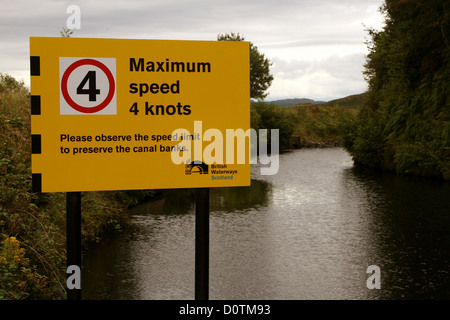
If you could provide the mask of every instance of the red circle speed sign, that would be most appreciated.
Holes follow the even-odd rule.
[[[111,72],[104,64],[99,61],[92,59],[87,58],[85,59],[77,60],[68,67],[64,73],[61,80],[61,91],[64,98],[69,105],[74,109],[82,113],[95,113],[100,111],[104,109],[111,101],[114,95],[115,89],[115,84],[114,77]],[[97,105],[93,107],[86,107],[82,106],[77,103],[70,97],[67,86],[68,81],[69,77],[74,70],[79,67],[85,65],[92,65],[101,69],[106,76],[108,80],[109,85],[109,89],[108,93],[106,97],[102,102]]]

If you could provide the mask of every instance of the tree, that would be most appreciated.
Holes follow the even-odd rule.
[[[394,170],[399,173],[441,177],[450,181],[450,100],[447,95],[450,90],[450,47],[449,40],[450,20],[448,1],[436,0],[423,1],[415,0],[386,0],[381,9],[385,16],[385,25],[382,31],[368,30],[372,40],[368,42],[369,52],[365,66],[365,75],[369,85],[366,102],[360,111],[354,135],[346,145],[356,162],[388,170]]]
[[[261,101],[268,95],[267,90],[270,86],[273,80],[273,77],[270,73],[270,67],[272,64],[270,60],[266,58],[264,54],[260,53],[258,49],[254,44],[250,42],[250,97],[257,100]],[[231,33],[229,34],[219,34],[217,38],[218,41],[243,41],[246,39],[238,33]]]

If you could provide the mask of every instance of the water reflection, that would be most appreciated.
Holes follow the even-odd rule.
[[[450,258],[450,218],[448,212],[450,205],[450,187],[448,183],[402,177],[361,170],[354,167],[349,155],[340,148],[330,149],[299,150],[281,155],[279,174],[272,176],[257,176],[258,168],[253,169],[251,187],[211,189],[210,274],[210,299],[411,299],[450,298],[448,273]],[[171,190],[164,198],[146,203],[131,210],[130,223],[122,233],[85,254],[83,271],[84,299],[194,299],[194,194],[192,190]],[[382,290],[368,290],[366,268],[373,264],[380,266],[382,275]]]
[[[380,292],[379,297],[385,299],[450,299],[450,280],[448,272],[450,268],[450,217],[449,213],[450,203],[450,185],[444,182],[413,177],[397,177],[390,174],[369,171],[359,168],[345,170],[343,182],[348,190],[352,190],[354,194],[350,199],[352,204],[361,203],[360,214],[367,223],[366,229],[370,240],[367,247],[368,255],[373,263],[379,265],[383,273],[383,288]]]
[[[272,188],[270,183],[260,180],[251,180],[251,187],[216,188],[212,188],[210,192],[210,208],[211,212],[227,212],[244,211],[266,206],[269,201]]]

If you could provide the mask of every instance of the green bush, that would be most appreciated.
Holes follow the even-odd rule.
[[[255,102],[251,104],[251,127],[254,129],[268,129],[267,134],[270,146],[271,140],[271,129],[279,129],[279,146],[280,150],[290,149],[291,143],[291,137],[295,127],[295,123],[296,115],[292,112],[276,105],[263,102]]]
[[[11,236],[4,239],[0,244],[0,300],[32,299],[45,297],[50,298],[47,294],[48,283],[46,277],[38,273],[35,266],[30,265],[30,260],[25,256],[26,250],[22,248],[20,243],[15,237]]]
[[[365,74],[369,85],[368,98],[361,110],[360,115],[354,127],[354,136],[349,135],[345,147],[350,151],[357,162],[367,165],[394,171],[400,174],[410,174],[450,179],[450,83],[450,49],[447,32],[450,22],[445,15],[444,2],[435,0],[425,2],[393,0],[386,2],[382,9],[386,17],[386,25],[382,31],[369,30],[372,39],[369,43],[369,53],[365,69]]]

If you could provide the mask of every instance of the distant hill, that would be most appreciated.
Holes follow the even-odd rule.
[[[322,101],[316,101],[311,99],[303,98],[293,98],[291,99],[284,99],[280,100],[268,101],[266,102],[271,103],[280,106],[290,106],[300,104],[316,104],[325,103]]]
[[[331,106],[338,105],[344,107],[357,107],[362,105],[363,104],[367,94],[365,93],[360,93],[362,94],[357,94],[348,96],[343,98],[332,100],[324,104],[327,106]]]
[[[280,106],[287,106],[304,105],[311,104],[325,106],[334,106],[338,105],[342,107],[357,107],[362,105],[366,96],[366,93],[360,93],[362,94],[357,94],[333,100],[327,102],[321,101],[316,101],[311,99],[303,98],[282,99],[282,100],[267,101],[267,103],[271,103]]]

